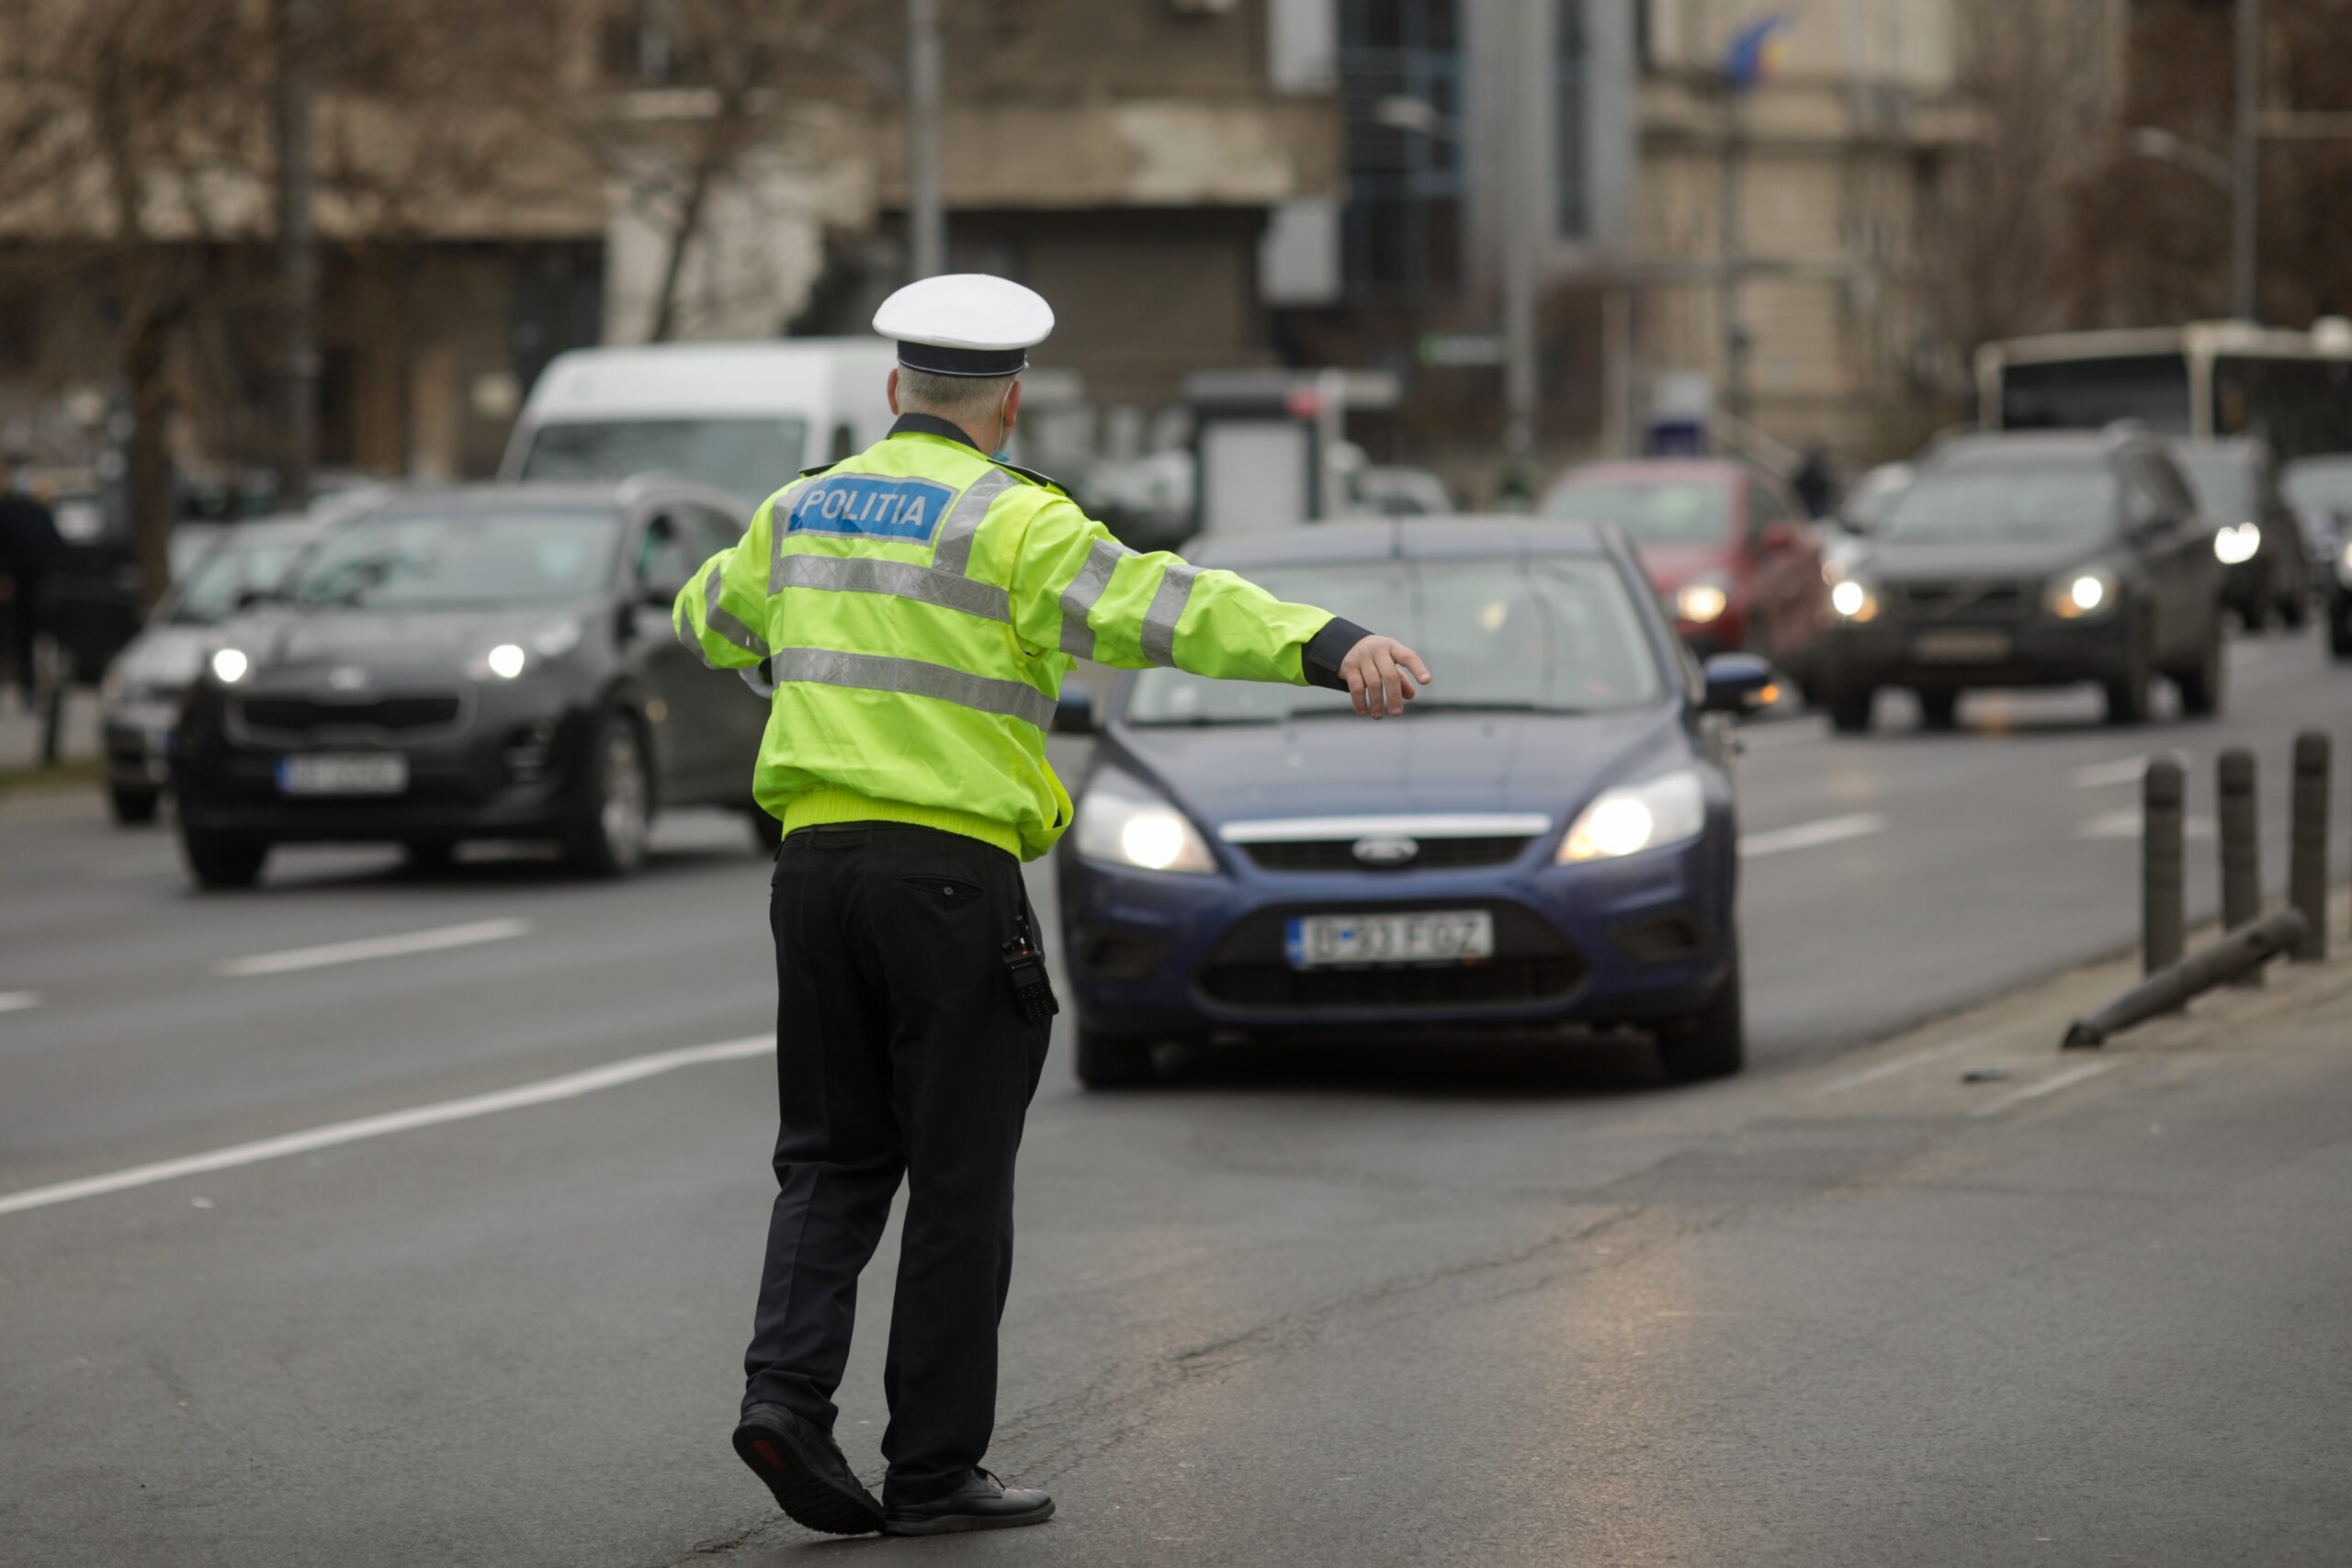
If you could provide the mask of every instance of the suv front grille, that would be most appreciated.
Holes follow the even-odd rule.
[[[1357,839],[1250,842],[1242,846],[1253,864],[1269,871],[1291,873],[1349,871],[1426,871],[1506,864],[1517,859],[1532,840],[1530,836],[1492,836],[1485,837],[1418,839],[1416,854],[1395,863],[1367,863],[1353,853]]]
[[[457,726],[465,708],[462,697],[457,694],[380,694],[346,702],[296,695],[248,697],[236,701],[233,711],[242,727],[251,731],[302,739],[340,733],[362,732],[410,740]]]
[[[1959,622],[2011,621],[2020,617],[2030,599],[2025,585],[2013,581],[1916,581],[1894,586],[1893,594],[1916,619]]]

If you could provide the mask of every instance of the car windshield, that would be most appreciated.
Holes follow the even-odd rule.
[[[1278,597],[1314,604],[1399,637],[1421,654],[1438,678],[1412,705],[1417,711],[1523,711],[1555,714],[1616,711],[1656,703],[1665,688],[1660,663],[1621,576],[1605,560],[1553,558],[1534,561],[1377,562],[1272,569],[1246,574]],[[1149,726],[1248,724],[1353,714],[1345,693],[1265,683],[1214,681],[1162,667],[1138,676],[1125,713],[1130,722]]]
[[[794,478],[805,461],[806,421],[772,417],[679,420],[631,420],[552,423],[537,430],[518,475],[524,481],[607,481],[654,471],[682,475],[729,491],[753,506]]]
[[[1883,540],[1919,543],[2086,540],[2109,535],[2116,527],[2118,490],[2114,475],[2103,463],[2029,466],[1987,465],[1932,470],[1919,477],[1889,508],[1876,530]]]
[[[2352,463],[2302,464],[2289,469],[2282,483],[2289,496],[2299,507],[2318,511],[2352,512]]]
[[[196,626],[215,625],[238,609],[239,601],[246,592],[274,592],[285,579],[288,569],[311,541],[298,536],[287,536],[268,540],[243,541],[232,539],[218,546],[200,558],[176,590],[168,619],[175,624]]]
[[[1711,547],[1724,544],[1731,533],[1729,487],[1713,480],[1660,479],[1570,480],[1555,489],[1545,499],[1544,510],[1549,515],[1612,522],[1620,525],[1636,545]]]
[[[2252,514],[2256,508],[2255,467],[2247,458],[2225,453],[2176,452],[2177,460],[2196,495],[2201,510],[2211,517],[2240,520]]]
[[[610,581],[621,530],[618,517],[606,513],[518,509],[511,511],[379,514],[345,526],[304,558],[288,597],[302,606],[379,609],[454,609],[560,602],[594,594]]]

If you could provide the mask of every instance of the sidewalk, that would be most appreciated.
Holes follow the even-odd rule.
[[[0,772],[30,769],[40,766],[45,716],[38,710],[27,712],[14,688],[0,693]],[[60,761],[93,760],[100,754],[99,700],[96,690],[74,686],[67,690],[60,748]]]

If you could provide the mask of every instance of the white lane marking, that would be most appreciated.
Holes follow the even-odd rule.
[[[2095,789],[2138,782],[2143,778],[2150,759],[2143,754],[2075,768],[2069,774],[2070,786],[2079,789]]]
[[[2139,840],[2143,831],[2143,810],[2139,807],[2126,807],[2105,812],[2085,819],[2075,829],[2074,837],[2079,840]],[[2184,818],[2183,830],[2185,840],[2204,840],[2214,838],[2215,826],[2211,817],[2192,816]]]
[[[2111,1069],[2120,1064],[2113,1061],[2095,1061],[2082,1064],[1977,1106],[1966,1113],[1973,1118],[1982,1118],[1996,1114],[2016,1105],[2060,1091]]]
[[[41,998],[39,992],[28,990],[0,991],[0,1013],[31,1010],[41,1006]]]
[[[337,964],[424,953],[520,937],[531,931],[530,922],[518,919],[500,919],[376,938],[363,939],[245,957],[217,964],[215,973],[227,977],[244,977],[279,974]]]
[[[1865,813],[1839,817],[1742,835],[1737,849],[1742,858],[1757,858],[1873,835],[1884,830],[1885,821],[1882,816]]]
[[[1843,1092],[1979,1047],[2000,1037],[2000,1030],[1970,1034],[1952,1041],[1912,1051],[1876,1065],[1835,1077],[1813,1089],[1810,1098],[1819,1099]]]
[[[595,1067],[483,1094],[430,1103],[43,1187],[0,1195],[0,1215],[20,1213],[179,1179],[274,1160],[368,1139],[572,1099],[698,1065],[754,1057],[774,1051],[774,1035],[765,1034],[629,1057]]]

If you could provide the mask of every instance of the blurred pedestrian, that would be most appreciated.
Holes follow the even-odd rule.
[[[23,707],[28,713],[35,707],[38,673],[36,648],[47,623],[47,584],[62,543],[52,513],[36,493],[28,460],[18,453],[6,457],[7,479],[6,492],[0,492],[0,621],[5,621],[5,636],[0,636],[0,651],[6,652]]]
[[[1815,443],[1807,447],[1796,472],[1790,481],[1811,520],[1829,516],[1836,495],[1836,480],[1827,452],[1820,443]]]
[[[993,1430],[999,1322],[1011,1278],[1014,1159],[1057,1011],[1019,863],[1043,855],[1071,823],[1072,802],[1045,757],[1044,736],[1074,655],[1128,669],[1171,664],[1197,674],[1344,688],[1368,717],[1396,716],[1430,673],[1411,649],[1322,611],[1280,601],[1236,575],[1124,547],[1051,481],[1005,461],[1028,355],[1054,323],[1045,299],[1011,281],[968,274],[910,284],[884,302],[874,325],[899,346],[886,389],[898,422],[875,446],[788,483],[759,509],[743,541],[708,561],[675,601],[675,625],[689,648],[772,690],[772,713],[753,779],[756,796],[785,826],[770,897],[778,979],[776,1182],[736,1450],[796,1521],[830,1533],[930,1534],[1041,1523],[1054,1509],[1043,1491],[1007,1489],[979,1467]],[[860,1274],[878,1243],[902,1176],[910,1190],[883,1386],[890,1411],[880,1504],[856,1481],[831,1436]]]

